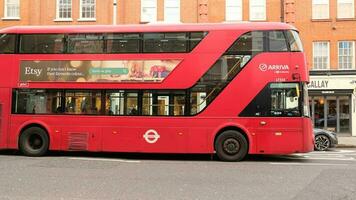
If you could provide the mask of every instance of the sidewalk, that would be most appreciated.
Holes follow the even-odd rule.
[[[337,147],[346,148],[356,148],[356,137],[348,136],[338,136],[338,143]]]

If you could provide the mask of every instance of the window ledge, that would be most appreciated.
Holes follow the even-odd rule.
[[[312,22],[332,22],[332,19],[328,18],[329,19],[311,19]]]
[[[1,18],[2,20],[6,21],[7,20],[11,21],[20,20],[20,17],[5,17]]]
[[[74,20],[71,18],[58,18],[53,20],[55,22],[71,22]]]
[[[356,18],[337,18],[336,21],[356,21]]]
[[[268,20],[266,19],[249,19],[249,21],[254,22],[265,22]]]
[[[76,20],[79,22],[95,22],[96,20],[96,18],[80,18]]]

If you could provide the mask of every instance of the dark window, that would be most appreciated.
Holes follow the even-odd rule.
[[[226,86],[241,70],[246,63],[251,59],[251,55],[225,55],[220,58],[203,76],[198,82],[191,90],[190,100],[191,106],[191,114],[196,114],[203,110],[208,104],[212,102],[215,98]]]
[[[68,35],[68,53],[82,54],[89,53],[97,54],[104,53],[104,44],[103,35],[101,34],[70,34],[72,35]]]
[[[144,42],[143,51],[144,52],[148,53],[165,52],[186,52],[187,50],[187,40],[186,33],[144,33],[143,40],[144,38],[143,44]]]
[[[298,32],[293,30],[288,30],[290,31],[285,31],[287,38],[289,42],[290,48],[291,51],[298,52],[303,52],[303,48],[302,43],[299,36]]]
[[[299,83],[270,83],[257,95],[241,113],[240,116],[247,117],[259,116],[260,117],[300,117],[301,115],[300,107],[301,103],[300,87]]]
[[[194,49],[207,34],[207,32],[191,32],[190,35],[190,51]]]
[[[274,52],[286,52],[288,51],[287,42],[286,37],[285,39],[284,31],[268,31],[268,50]]]
[[[97,115],[101,114],[101,92],[98,90],[66,90],[65,93],[65,113],[68,114],[89,115]]]
[[[255,32],[250,32],[243,35],[230,47],[226,53],[227,54],[231,54],[248,55],[252,55],[252,56],[264,51],[264,32],[260,31],[253,31]]]
[[[57,90],[30,89],[24,89],[20,90],[14,90],[13,95],[13,113],[22,114],[57,114],[63,111],[62,107],[61,98],[61,91]]]
[[[15,45],[16,35],[12,34],[1,34],[0,37],[0,54],[10,54],[15,53]]]
[[[119,34],[113,33],[115,34],[108,34],[106,39],[107,43],[107,52],[110,53],[139,53],[140,51],[140,43],[141,37],[140,39],[140,34],[130,34],[132,33],[124,34]]]
[[[31,34],[27,35],[20,35],[20,46],[19,53],[40,54],[63,53],[64,49],[64,35],[62,34]]]

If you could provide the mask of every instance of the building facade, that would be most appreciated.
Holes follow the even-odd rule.
[[[15,25],[61,25],[116,24],[135,24],[151,22],[186,23],[224,22],[235,21],[275,21],[288,23],[297,27],[300,32],[303,42],[311,77],[311,82],[309,86],[312,117],[315,126],[351,135],[356,136],[356,66],[355,49],[356,33],[355,0],[0,0],[0,28]]]

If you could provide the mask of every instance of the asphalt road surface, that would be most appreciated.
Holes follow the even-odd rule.
[[[21,200],[36,199],[163,199],[209,199],[278,200],[306,200],[311,199],[356,200],[356,149],[335,149],[327,152],[314,152],[306,154],[297,154],[285,156],[250,156],[245,161],[231,163],[212,160],[210,155],[180,155],[120,154],[67,153],[52,153],[45,157],[35,158],[25,157],[11,151],[0,151],[0,199],[17,199]]]

